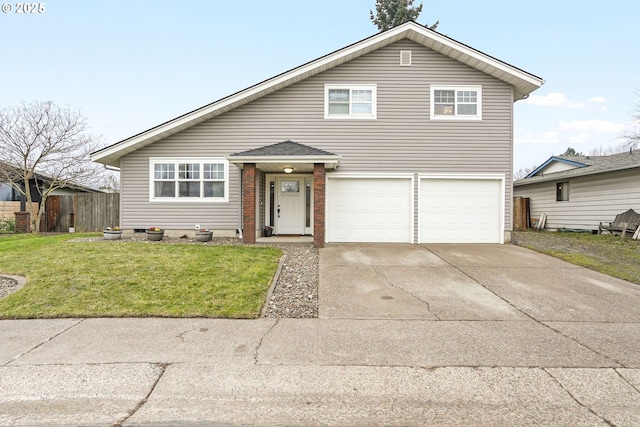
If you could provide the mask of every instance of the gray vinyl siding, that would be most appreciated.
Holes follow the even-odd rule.
[[[558,180],[558,182],[569,181],[569,201],[556,202],[556,181],[549,181],[542,183],[514,187],[514,196],[529,197],[531,216],[538,219],[543,212],[547,214],[546,228],[551,229],[566,228],[592,230],[597,230],[600,221],[613,221],[616,215],[631,208],[640,212],[640,170],[612,173]]]
[[[128,228],[158,224],[165,227],[192,228],[196,221],[204,226],[217,229],[236,229],[240,226],[239,171],[231,164],[229,204],[175,203],[149,203],[148,157],[222,156],[287,140],[291,140],[342,155],[339,173],[502,173],[508,178],[512,176],[512,87],[505,83],[413,42],[403,40],[305,80],[181,132],[124,157],[122,163],[121,184],[128,189],[123,198],[123,226]],[[324,87],[326,83],[377,84],[377,120],[332,120],[324,118]],[[430,121],[430,85],[482,85],[482,121]],[[505,206],[505,230],[511,230],[511,187],[507,184]],[[412,65],[407,67],[399,65],[399,50],[412,50]]]

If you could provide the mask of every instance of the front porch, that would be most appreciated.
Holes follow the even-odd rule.
[[[325,242],[325,187],[326,169],[336,169],[341,156],[291,141],[284,142],[230,155],[226,158],[241,169],[242,217],[243,242],[247,243],[286,242],[312,242],[317,247],[323,247]],[[264,231],[268,227],[275,236],[268,237]]]
[[[281,243],[314,243],[314,236],[295,236],[285,235],[281,236],[277,236],[263,237],[256,237],[256,243],[278,244]]]

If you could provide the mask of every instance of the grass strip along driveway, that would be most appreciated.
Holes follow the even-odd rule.
[[[612,235],[598,235],[570,232],[513,232],[512,243],[550,255],[576,265],[582,266],[608,275],[626,280],[633,283],[640,284],[640,240],[635,240]]]
[[[14,235],[0,237],[0,271],[4,273],[27,276],[27,284],[20,290],[0,300],[0,318],[110,317],[129,317],[138,316],[252,318],[258,316],[282,254],[280,250],[268,247],[222,246],[199,244],[172,244],[137,242],[91,241],[68,242],[84,235],[65,235],[47,236]]]

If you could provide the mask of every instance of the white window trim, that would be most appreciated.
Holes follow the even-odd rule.
[[[556,203],[561,203],[570,201],[570,194],[571,186],[570,188],[570,183],[567,179],[567,181],[556,181],[555,185],[556,191]],[[562,186],[561,195],[560,193],[561,198],[559,200],[558,198],[559,194],[558,193],[558,186]]]
[[[181,203],[220,203],[229,201],[229,162],[223,157],[204,157],[200,158],[194,157],[150,157],[149,162],[149,202],[156,202]],[[158,163],[175,163],[175,180],[177,186],[179,169],[178,163],[196,163],[200,164],[200,175],[203,176],[204,171],[203,164],[208,163],[216,163],[224,165],[224,197],[205,197],[201,195],[200,197],[154,197],[154,189],[155,185],[154,172],[154,165]],[[204,178],[200,178],[198,181],[202,182]],[[178,190],[176,187],[176,194],[178,194]]]
[[[482,120],[482,86],[478,85],[457,85],[453,86],[447,85],[430,85],[430,119],[433,120],[475,121]],[[456,100],[456,106],[457,104],[457,91],[467,91],[471,90],[477,92],[477,115],[435,115],[435,102],[434,92],[437,90],[452,90],[456,92],[454,96]]]
[[[377,117],[377,84],[325,84],[324,89],[324,115],[325,119],[348,120],[375,120]],[[329,90],[334,89],[349,89],[350,91],[355,90],[372,90],[372,114],[355,114],[333,115],[329,114]],[[351,97],[350,99],[350,105],[351,103]]]

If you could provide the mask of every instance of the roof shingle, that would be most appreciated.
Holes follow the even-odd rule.
[[[233,154],[230,156],[336,156],[336,154],[289,140],[282,142],[245,151]]]
[[[585,164],[586,166],[568,170],[525,178],[514,182],[514,186],[523,185],[554,180],[611,172],[630,169],[640,168],[640,151],[636,150],[607,156],[573,156],[569,157],[557,156],[561,158],[565,158],[574,162]]]

